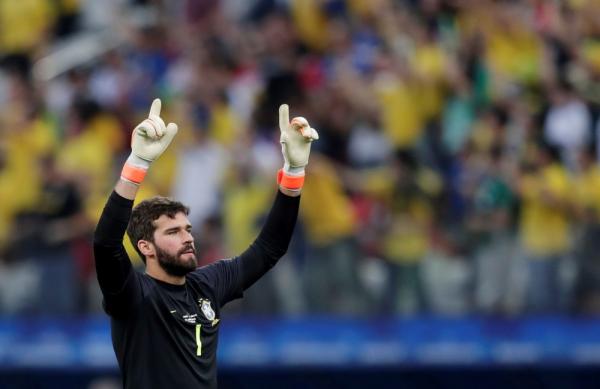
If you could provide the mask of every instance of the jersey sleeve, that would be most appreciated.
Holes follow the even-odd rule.
[[[106,312],[113,317],[124,316],[132,305],[141,299],[142,294],[140,283],[124,247],[122,242],[130,217],[134,201],[123,198],[114,191],[109,198],[98,223],[94,236],[94,252],[96,272],[100,288],[104,298],[103,304]]]
[[[259,235],[253,243],[239,256],[232,259],[221,260],[197,270],[213,290],[221,306],[232,300],[242,297],[244,291],[253,284],[278,262],[281,257],[286,253],[297,219],[300,198],[287,196],[278,191],[273,206]]]

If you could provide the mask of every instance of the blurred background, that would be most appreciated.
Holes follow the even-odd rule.
[[[221,387],[460,387],[469,385],[543,387],[597,387],[600,353],[600,1],[591,0],[0,0],[0,388],[119,388],[120,382],[93,265],[91,237],[103,206],[128,155],[131,129],[146,116],[153,97],[163,99],[163,117],[180,125],[179,136],[151,170],[136,199],[168,194],[189,205],[202,265],[240,253],[256,237],[276,191],[275,172],[282,165],[276,116],[279,103],[290,103],[291,116],[306,116],[322,138],[313,144],[299,220],[289,252],[272,271],[224,312],[219,355]],[[130,243],[125,242],[136,267],[144,269]]]

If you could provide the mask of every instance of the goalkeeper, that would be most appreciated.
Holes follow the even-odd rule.
[[[134,209],[133,201],[151,163],[163,153],[177,132],[177,125],[170,123],[166,125],[160,116],[161,102],[157,98],[152,104],[149,117],[133,130],[131,145],[132,151],[123,168],[121,176],[107,202],[96,229],[94,241],[94,252],[98,281],[104,297],[104,308],[110,317],[112,340],[125,388],[216,388],[216,351],[221,308],[231,300],[242,297],[243,292],[271,268],[286,251],[296,222],[305,167],[308,162],[311,142],[319,137],[303,118],[294,118],[290,124],[287,104],[279,108],[280,139],[285,163],[277,175],[279,187],[273,206],[259,235],[246,251],[232,259],[221,260],[199,269],[186,205],[168,198],[156,197],[142,201]],[[134,271],[122,243],[126,231],[145,264],[145,274]]]

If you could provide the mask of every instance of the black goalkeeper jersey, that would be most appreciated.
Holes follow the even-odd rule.
[[[297,217],[299,202],[299,197],[290,197],[278,192],[275,202],[259,236],[249,248],[239,256],[232,259],[221,260],[188,274],[184,285],[173,285],[152,278],[133,269],[122,243],[131,213],[133,201],[123,198],[113,191],[106,205],[97,227],[94,242],[94,250],[98,280],[104,297],[104,308],[111,319],[112,342],[123,378],[124,388],[179,388],[216,388],[216,354],[221,307],[231,300],[242,297],[243,292],[275,264],[287,249]]]

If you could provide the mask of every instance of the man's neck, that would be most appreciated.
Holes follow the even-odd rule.
[[[181,285],[185,284],[185,276],[174,276],[167,273],[158,265],[154,266],[152,264],[148,264],[146,268],[146,274],[153,278],[163,282],[175,285]]]

